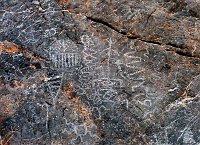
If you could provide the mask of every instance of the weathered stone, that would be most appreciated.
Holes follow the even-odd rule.
[[[105,145],[166,144],[195,145],[200,143],[200,116],[199,112],[200,84],[200,27],[199,2],[194,0],[160,0],[150,1],[100,0],[87,1],[57,0],[42,0],[14,1],[2,0],[0,4],[0,111],[0,144],[46,144]]]

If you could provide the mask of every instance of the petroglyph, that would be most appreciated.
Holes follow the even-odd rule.
[[[56,106],[57,98],[60,92],[62,84],[62,81],[64,77],[64,73],[63,73],[59,75],[54,77],[48,78],[45,79],[45,85],[46,83],[48,90],[49,88],[50,96],[51,96],[54,109],[56,108]]]
[[[81,59],[79,54],[75,53],[59,53],[57,54],[55,53],[51,55],[52,62],[54,63],[55,68],[60,69],[75,67],[80,66]]]
[[[29,144],[66,145],[104,145],[171,144],[183,145],[190,144],[199,144],[199,126],[200,122],[199,115],[200,80],[199,73],[199,2],[192,0],[178,0],[141,1],[125,0],[116,1],[108,0],[79,1],[71,0],[37,0],[31,1],[9,0],[2,0],[0,6],[0,61],[0,144],[15,144],[25,145]],[[6,41],[14,42],[16,46],[11,45]]]
[[[109,89],[109,88],[113,89],[117,89],[122,87],[123,84],[121,79],[114,79],[106,78],[102,78],[100,79],[96,79],[92,81],[93,87],[95,87],[100,88],[104,90],[105,89]]]
[[[77,46],[70,40],[65,39],[67,40],[62,39],[64,40],[58,40],[53,43],[50,47],[50,54],[49,52],[50,59],[53,63],[55,68],[58,69],[62,69],[64,71],[68,70],[66,69],[68,68],[72,68],[79,67],[82,59]]]

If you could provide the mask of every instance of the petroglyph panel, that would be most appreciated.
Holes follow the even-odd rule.
[[[199,3],[194,0],[158,0],[154,1],[126,0],[95,0],[91,1],[75,0],[33,0],[29,1],[11,0],[0,0],[0,52],[0,144],[23,145],[31,144],[44,145],[132,145],[162,145],[166,144],[189,145],[200,144],[200,125],[199,100],[200,95],[199,58]],[[18,44],[16,45],[7,42],[8,41]]]

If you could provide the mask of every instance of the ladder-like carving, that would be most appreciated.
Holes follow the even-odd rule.
[[[72,68],[80,66],[81,60],[81,55],[79,54],[79,50],[75,43],[73,41],[69,40],[61,39],[63,40],[58,40],[53,43],[50,47],[50,51],[49,56],[51,61],[52,61],[54,68],[63,70],[64,69],[65,71],[65,68]]]
[[[57,54],[53,54],[51,55],[52,61],[53,63],[55,68],[61,69],[66,68],[75,67],[80,65],[80,59],[81,59],[79,55],[80,54],[74,53],[55,53]]]

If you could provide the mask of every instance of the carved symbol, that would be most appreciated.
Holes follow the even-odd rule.
[[[57,54],[53,54],[51,55],[52,61],[54,64],[55,68],[61,69],[62,68],[68,68],[78,66],[80,65],[80,59],[81,59],[79,55],[80,54],[74,53],[61,53]]]
[[[88,74],[94,71],[95,70],[95,66],[89,66],[82,68],[80,71],[81,75],[86,74]]]
[[[61,78],[61,76],[58,76],[50,78],[46,78],[46,80],[45,80],[50,90],[51,95],[54,96],[56,95],[60,87],[61,83],[62,76]]]
[[[136,68],[136,63],[140,63],[142,61],[141,58],[142,57],[134,56],[136,52],[137,51],[130,51],[132,52],[128,52],[124,54],[125,61],[126,67],[132,68]]]
[[[58,69],[62,69],[75,67],[80,66],[81,58],[80,54],[78,53],[78,49],[76,45],[73,41],[69,40],[58,40],[50,46],[50,51],[49,56],[50,54],[50,59],[53,63],[55,68]]]
[[[100,87],[102,89],[108,89],[110,88],[115,89],[123,87],[122,86],[122,80],[120,79],[112,79],[106,78],[102,78],[100,79],[96,79],[92,81],[93,87],[98,87],[99,88]]]

